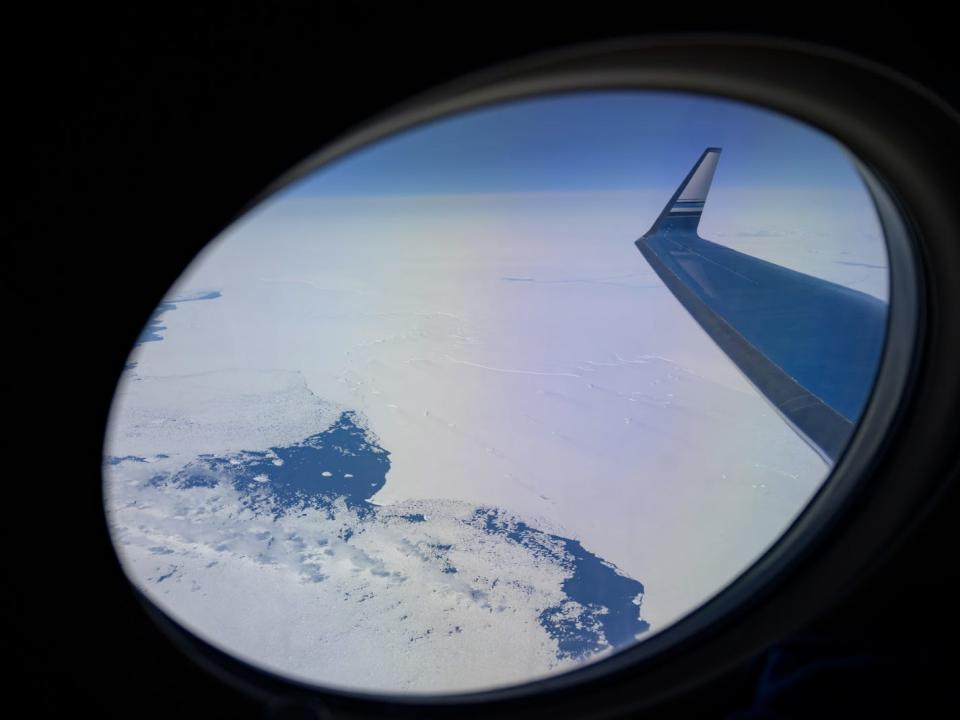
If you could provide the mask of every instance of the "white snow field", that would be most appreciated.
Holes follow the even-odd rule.
[[[781,418],[681,307],[634,247],[672,192],[666,188],[611,192],[333,198],[277,198],[262,205],[212,243],[171,290],[159,340],[138,345],[118,389],[105,449],[107,511],[118,553],[132,581],[165,612],[204,639],[261,667],[323,685],[362,691],[443,692],[479,690],[522,682],[602,657],[615,649],[610,608],[587,608],[572,568],[575,541],[615,578],[635,580],[629,640],[650,637],[706,601],[756,560],[793,521],[827,476],[829,468]],[[886,256],[880,228],[865,192],[717,187],[708,200],[699,232],[707,239],[886,299]],[[343,413],[354,413],[374,462],[389,456],[389,468],[369,502],[340,498],[322,506],[281,506],[270,489],[295,460],[281,450],[334,427]],[[367,475],[320,462],[314,482],[367,483]],[[231,483],[231,468],[253,467],[248,486]],[[215,289],[220,297],[179,303]]]

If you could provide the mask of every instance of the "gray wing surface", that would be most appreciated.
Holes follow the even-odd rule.
[[[650,229],[635,244],[656,273],[694,319],[801,436],[829,462],[836,462],[862,413],[871,392],[886,334],[887,304],[862,292],[756,258],[701,238],[697,234],[700,217],[721,151],[717,148],[706,149]]]

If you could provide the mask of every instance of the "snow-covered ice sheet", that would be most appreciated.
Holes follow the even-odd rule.
[[[134,582],[165,611],[201,636],[253,663],[309,681],[360,690],[425,692],[473,690],[520,682],[589,661],[662,629],[714,595],[762,554],[798,514],[828,473],[825,464],[779,417],[674,299],[632,245],[669,194],[669,189],[595,193],[345,198],[283,198],[265,203],[207,248],[173,289],[151,324],[159,338],[143,337],[119,386],[104,455],[108,516],[121,559]],[[864,193],[801,196],[734,188],[719,203],[720,188],[704,213],[700,234],[719,243],[886,298],[886,261],[879,229]],[[758,207],[769,222],[744,221],[745,209]],[[845,225],[837,226],[830,203],[844,206]]]

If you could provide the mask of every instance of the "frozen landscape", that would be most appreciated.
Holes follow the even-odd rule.
[[[351,690],[422,693],[481,690],[530,680],[593,661],[659,631],[705,602],[757,559],[792,522],[826,477],[829,467],[783,420],[680,306],[632,244],[651,224],[696,154],[686,154],[658,186],[620,189],[353,195],[280,194],[242,219],[205,250],[169,292],[135,348],[118,388],[105,449],[106,510],[118,553],[129,576],[151,601],[198,636],[258,666],[311,682]],[[863,187],[724,185],[721,165],[699,229],[703,238],[886,299],[886,257],[880,228]]]

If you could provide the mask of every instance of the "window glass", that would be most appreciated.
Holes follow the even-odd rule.
[[[116,548],[130,580],[165,613],[198,636],[256,666],[322,686],[368,692],[441,693],[484,690],[530,681],[591,663],[659,633],[729,584],[775,542],[825,481],[864,409],[879,362],[887,310],[887,253],[873,203],[847,153],[833,139],[784,116],[724,99],[658,92],[595,92],[551,96],[491,106],[430,123],[368,146],[289,185],[243,217],[206,248],[175,283],[139,338],[118,385],[104,452],[106,512]]]

